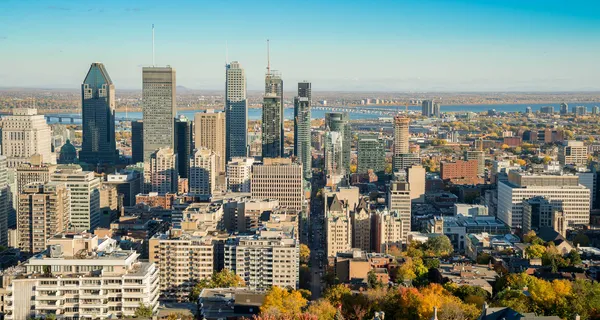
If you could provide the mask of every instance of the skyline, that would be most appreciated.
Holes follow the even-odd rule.
[[[141,68],[152,64],[152,23],[156,26],[156,66],[170,65],[177,70],[179,85],[196,90],[224,90],[225,82],[226,42],[229,61],[238,61],[245,67],[249,90],[261,90],[267,66],[266,40],[271,39],[271,65],[290,85],[307,79],[320,91],[592,91],[600,90],[600,81],[592,78],[600,69],[593,56],[600,46],[590,41],[600,32],[600,21],[594,15],[600,4],[591,2],[531,1],[525,4],[515,1],[420,1],[364,3],[357,1],[304,2],[300,11],[291,3],[264,2],[248,4],[238,1],[203,3],[180,1],[172,5],[155,1],[122,3],[108,0],[102,7],[66,1],[36,1],[34,5],[10,0],[0,5],[0,87],[51,88],[78,88],[83,70],[93,62],[102,62],[109,69],[117,90],[142,90]],[[91,19],[99,19],[95,29],[88,28]]]

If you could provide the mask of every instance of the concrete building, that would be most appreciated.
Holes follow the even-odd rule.
[[[149,240],[149,261],[157,266],[160,271],[160,289],[162,297],[168,300],[187,301],[191,290],[197,282],[203,279],[209,279],[212,275],[214,271],[214,249],[210,238],[185,233],[178,236],[166,234],[158,234]]]
[[[311,142],[311,108],[312,104],[311,97],[311,83],[306,81],[298,83],[298,95],[294,99],[294,154],[303,165],[304,177],[305,180],[309,181],[312,176],[312,165]]]
[[[468,184],[473,184],[477,183],[479,175],[478,174],[479,164],[479,160],[471,160],[465,161],[461,160],[457,160],[454,162],[441,162],[440,173],[441,179],[446,180],[450,180],[463,181]]]
[[[95,319],[110,319],[133,316],[140,305],[145,305],[157,312],[159,304],[159,273],[155,264],[139,261],[139,254],[134,251],[120,251],[115,240],[108,238],[99,240],[97,236],[90,234],[60,234],[48,240],[48,250],[43,254],[34,256],[21,266],[4,272],[4,288],[8,291],[4,319],[11,320],[18,320],[41,317],[54,314],[60,319],[80,319],[93,315]]]
[[[272,158],[283,157],[284,152],[283,147],[283,142],[284,138],[283,133],[283,103],[279,95],[275,93],[266,93],[263,100],[262,123],[261,121],[262,129],[262,158]]]
[[[169,148],[173,151],[175,147],[174,126],[174,120],[177,114],[176,99],[176,72],[174,68],[168,67],[156,67],[144,67],[142,70],[142,78],[143,86],[142,90],[144,142],[143,141],[144,155],[144,161],[149,162],[152,155],[160,148]]]
[[[382,140],[377,135],[371,134],[363,134],[358,136],[357,149],[358,157],[356,174],[366,174],[371,168],[377,176],[382,176],[385,172],[385,148]]]
[[[92,164],[104,163],[113,164],[119,161],[119,156],[117,148],[116,150],[115,129],[115,87],[106,69],[102,63],[92,63],[81,87],[82,103],[82,148],[79,154],[80,161]]]
[[[226,135],[225,142],[226,150],[225,161],[227,162],[236,157],[244,157],[248,156],[247,150],[248,146],[247,131],[248,131],[247,118],[248,118],[247,111],[246,82],[245,72],[238,61],[233,61],[226,66],[225,112],[226,124]]]
[[[228,240],[225,244],[224,252],[225,268],[231,270],[239,276],[245,281],[246,286],[252,289],[267,289],[274,286],[295,288],[298,288],[299,282],[299,245],[298,241],[285,235],[280,231],[269,231],[263,230],[253,235],[239,235]]]
[[[394,142],[393,153],[394,155],[407,154],[409,153],[409,142],[410,132],[409,134],[410,119],[406,117],[396,116],[394,119]]]
[[[483,151],[476,151],[472,150],[470,151],[465,151],[464,155],[464,159],[468,161],[471,160],[477,160],[477,174],[482,177],[485,173],[485,152]]]
[[[405,244],[406,243],[408,234],[411,230],[411,187],[409,183],[400,181],[392,181],[389,186],[387,194],[387,203],[389,212],[393,214],[402,220],[402,238]]]
[[[131,163],[136,164],[134,163],[144,162],[144,139],[143,120],[131,121],[131,152],[132,154]]]
[[[371,251],[371,221],[372,219],[368,201],[364,198],[361,198],[360,202],[351,214],[352,230],[352,248],[358,248],[365,252]]]
[[[416,203],[423,203],[425,200],[425,192],[426,174],[426,170],[420,165],[413,165],[407,169],[407,180],[409,184],[410,188],[410,194],[411,202]]]
[[[252,167],[254,163],[254,158],[242,158],[234,157],[227,165],[227,189],[233,192],[240,192],[247,193],[251,192],[251,179]]]
[[[189,121],[185,116],[181,115],[175,119],[175,146],[174,150],[177,155],[178,166],[178,173],[179,177],[185,179],[189,178],[190,157],[194,149],[193,142],[193,122]]]
[[[133,171],[125,171],[120,173],[108,174],[105,184],[114,186],[119,194],[123,195],[122,205],[125,207],[131,207],[136,205],[135,200],[136,195],[142,193],[142,178],[139,172]]]
[[[403,244],[408,243],[408,231],[406,231],[406,217],[402,214],[396,211],[379,210],[374,213],[373,237],[374,241],[373,245],[372,245],[376,252],[385,253],[392,247],[402,248]],[[410,228],[410,221],[408,221],[408,228]]]
[[[9,215],[12,215],[12,208],[11,204],[13,200],[9,184],[8,178],[7,157],[0,154],[0,245],[7,247],[8,243],[8,236]]]
[[[346,173],[350,173],[350,162],[352,146],[352,137],[351,126],[350,126],[348,113],[332,112],[325,114],[325,124],[330,132],[338,132],[342,137],[343,168]]]
[[[37,115],[37,109],[13,109],[12,115],[6,116],[2,118],[2,155],[7,156],[7,167],[12,168],[16,167],[20,164],[28,162],[34,154],[39,154],[47,163],[56,163],[56,157],[51,151],[51,139],[52,135],[50,126],[46,122],[44,115]]]
[[[574,165],[583,166],[587,165],[588,159],[588,151],[583,141],[579,141],[569,140],[570,141],[565,141],[559,146],[558,159],[559,163],[563,166],[568,165]]]
[[[279,208],[279,200],[264,198],[266,199],[245,199],[237,203],[237,211],[235,232],[251,232],[259,228],[260,222],[260,217],[266,212],[272,212]]]
[[[284,158],[265,158],[262,163],[257,163],[252,166],[251,189],[251,194],[253,199],[275,199],[279,201],[280,206],[293,210],[302,211],[304,204],[302,164],[294,163],[290,159]]]
[[[532,230],[538,231],[540,228],[547,227],[552,227],[553,216],[559,211],[559,208],[551,203],[547,197],[538,196],[523,201],[522,205],[523,207],[523,235]]]
[[[568,114],[568,104],[566,103],[561,103],[560,106],[560,113],[561,115],[565,115]]]
[[[458,216],[458,215],[475,217],[476,216],[488,216],[488,207],[484,205],[477,205],[469,204],[455,203],[454,206],[454,216]]]
[[[70,168],[59,168],[55,173],[51,175],[51,181],[64,183],[70,191],[71,199],[71,203],[70,230],[77,231],[92,231],[98,227],[100,223],[100,195],[99,190],[101,183],[101,178],[95,177],[94,172],[84,171],[78,166]]]
[[[422,115],[426,117],[439,117],[441,116],[440,107],[439,103],[437,103],[432,100],[424,100],[422,103]]]
[[[402,154],[394,155],[392,159],[393,163],[392,164],[393,172],[398,172],[406,169],[414,165],[420,165],[421,163],[421,159],[419,155],[417,154],[412,153],[408,153],[406,154]]]
[[[145,180],[148,185],[151,192],[164,193],[176,193],[178,186],[178,178],[177,174],[178,170],[177,165],[177,156],[171,148],[165,147],[157,150],[151,154],[149,163],[145,164]]]
[[[194,118],[195,142],[195,148],[197,149],[206,148],[215,152],[215,166],[218,174],[225,173],[226,155],[225,124],[225,113],[219,112],[210,109],[203,113],[196,113]]]
[[[19,236],[19,247],[22,252],[29,254],[35,254],[46,250],[46,241],[53,236],[67,231],[70,224],[71,208],[71,194],[65,183],[61,182],[48,182],[44,183],[33,183],[26,185],[18,196],[18,207],[17,228]]]
[[[29,162],[22,163],[17,166],[15,171],[16,175],[16,188],[15,192],[19,194],[25,185],[32,183],[44,183],[49,181],[51,174],[55,172],[57,167],[56,165],[48,164],[44,164],[40,155],[35,155],[31,157]]]
[[[190,170],[189,187],[190,193],[196,196],[206,197],[209,198],[215,192],[217,167],[216,161],[217,157],[215,151],[205,148],[194,150],[194,152],[190,162]]]
[[[351,209],[347,200],[339,198],[337,194],[330,195],[324,192],[325,227],[326,247],[326,253],[327,257],[333,257],[340,252],[347,252],[351,250],[353,241],[352,232],[352,224],[350,214]]]
[[[463,252],[466,248],[466,242],[467,235],[474,233],[487,233],[500,235],[511,234],[511,228],[498,218],[491,216],[468,216],[458,215],[456,216],[447,216],[435,217],[428,221],[425,228],[427,232],[446,235],[450,240],[456,252]]]
[[[542,175],[511,171],[507,182],[498,182],[498,207],[497,216],[511,227],[515,228],[523,226],[523,201],[529,199],[539,196],[547,197],[548,201],[559,208],[566,215],[566,219],[569,225],[585,225],[589,224],[590,218],[590,190],[583,186],[579,185],[577,176],[573,175]]]

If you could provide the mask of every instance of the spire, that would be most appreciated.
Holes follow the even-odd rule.
[[[267,74],[271,75],[270,68],[270,46],[269,39],[267,39]]]

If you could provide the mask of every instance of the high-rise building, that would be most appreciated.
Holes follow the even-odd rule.
[[[11,213],[12,209],[10,205],[12,201],[12,195],[11,191],[9,187],[8,175],[7,160],[6,156],[0,155],[0,245],[7,247],[8,243],[8,228],[9,214]]]
[[[263,100],[262,121],[262,158],[275,158],[283,156],[283,115],[282,101],[279,95],[272,93],[266,93]]]
[[[82,147],[79,153],[80,161],[93,164],[102,163],[112,164],[118,162],[118,152],[116,148],[115,133],[115,87],[106,69],[102,63],[92,63],[81,87],[82,101]]]
[[[329,131],[325,133],[324,150],[324,172],[326,176],[331,177],[341,177],[346,174],[344,163],[343,142],[343,136],[340,132],[334,131]]]
[[[600,114],[600,107],[596,106],[593,106],[592,109],[592,115],[596,116]]]
[[[251,187],[251,195],[253,199],[274,199],[279,200],[280,206],[293,210],[299,211],[302,210],[304,201],[302,188],[303,184],[302,165],[297,163],[293,163],[290,158],[264,158],[262,163],[255,163],[252,168]]]
[[[252,165],[255,163],[253,158],[241,158],[232,158],[231,160],[227,165],[227,189],[233,192],[238,192],[247,193],[251,192],[251,179]]]
[[[485,152],[483,151],[478,151],[473,150],[469,151],[465,151],[464,156],[465,160],[469,161],[470,160],[477,160],[477,173],[479,176],[483,176],[485,172]]]
[[[570,164],[583,166],[587,165],[588,159],[588,148],[585,146],[583,141],[568,140],[563,142],[559,147],[558,154],[558,160],[560,164],[564,166]]]
[[[294,154],[300,161],[303,165],[305,180],[310,180],[312,173],[311,135],[311,108],[312,104],[311,97],[311,82],[300,82],[298,85],[298,96],[294,98]]]
[[[401,181],[392,181],[389,186],[387,195],[388,199],[388,211],[397,213],[398,217],[402,222],[402,241],[406,243],[408,234],[411,230],[411,189],[409,183]]]
[[[180,178],[189,178],[189,162],[190,156],[194,147],[192,143],[193,129],[192,130],[193,124],[186,117],[181,116],[175,120],[175,152],[177,153],[178,167],[178,173]]]
[[[215,189],[216,179],[215,180],[216,172],[216,155],[214,151],[206,148],[202,148],[198,149],[195,149],[190,162],[190,170],[189,187],[190,193],[197,196],[210,197],[213,193]]]
[[[46,183],[32,183],[25,186],[19,195],[18,206],[17,228],[19,235],[19,247],[21,251],[30,254],[35,254],[43,251],[47,249],[46,241],[53,236],[67,231],[70,223],[71,207],[71,198],[70,191],[63,182],[48,182]]]
[[[361,198],[360,202],[355,209],[351,214],[352,230],[352,248],[358,248],[365,252],[371,252],[371,223],[372,219],[368,201],[364,198]]]
[[[143,88],[142,93],[144,132],[144,140],[143,144],[144,152],[144,161],[149,161],[151,156],[157,149],[166,147],[174,149],[175,138],[174,137],[174,121],[177,112],[176,101],[176,72],[174,68],[168,67],[144,67],[142,73]]]
[[[225,244],[224,252],[225,268],[231,270],[243,279],[247,287],[254,289],[267,289],[274,286],[294,288],[298,288],[299,282],[299,244],[297,240],[288,236],[280,231],[261,230],[259,233],[252,235],[239,235],[228,240]]]
[[[538,231],[540,228],[552,226],[552,218],[556,211],[558,211],[558,207],[554,206],[546,197],[538,196],[523,201],[522,205],[523,207],[523,235],[532,230]]]
[[[393,149],[394,155],[405,154],[409,154],[409,142],[410,132],[409,134],[410,118],[397,116],[394,119],[394,147]]]
[[[544,106],[540,107],[540,112],[543,113],[550,114],[554,114],[554,107],[552,106]]]
[[[424,197],[425,193],[426,177],[426,170],[420,165],[414,165],[407,168],[407,178],[410,188],[410,197],[412,202],[422,203],[425,201]]]
[[[421,163],[421,159],[419,155],[420,154],[412,153],[408,153],[406,154],[402,154],[394,155],[393,158],[392,169],[393,167],[393,172],[398,172],[406,169],[414,165],[422,164]]]
[[[574,116],[582,116],[587,114],[587,107],[585,106],[575,106],[573,107],[572,108],[572,113],[576,115]]]
[[[352,247],[352,243],[353,239],[352,234],[352,223],[350,215],[350,207],[349,202],[345,199],[340,199],[337,194],[330,194],[324,193],[325,226],[326,250],[327,257],[335,257],[337,253],[346,252],[350,251]]]
[[[225,173],[226,159],[226,143],[225,139],[226,133],[226,115],[222,112],[215,112],[212,108],[203,113],[196,113],[194,117],[195,142],[195,148],[197,149],[206,148],[211,150],[215,153],[216,159],[216,169],[219,174]]]
[[[52,163],[56,163],[56,159],[51,150],[51,127],[47,124],[43,115],[37,115],[37,109],[13,109],[12,115],[3,117],[2,122],[2,155],[7,156],[7,164],[9,168],[15,167],[22,163],[29,161],[32,155],[37,154],[41,155],[45,162]]]
[[[568,112],[568,104],[566,103],[561,103],[560,106],[560,114],[562,115],[566,115]]]
[[[374,216],[373,235],[374,240],[373,247],[376,252],[381,252],[386,253],[393,246],[401,248],[403,243],[407,242],[408,233],[405,224],[407,223],[406,218],[396,211],[382,210],[378,210],[372,215]],[[410,224],[407,229],[410,231]]]
[[[135,206],[136,202],[136,195],[142,193],[142,176],[139,172],[135,171],[125,171],[120,173],[108,174],[107,177],[107,181],[103,184],[111,185],[115,187],[118,193],[123,196],[122,203],[123,207],[131,207]]]
[[[428,117],[439,117],[441,116],[440,107],[439,103],[435,102],[432,100],[424,100],[422,103],[422,115]]]
[[[38,155],[33,155],[28,163],[23,163],[16,167],[16,193],[20,193],[25,185],[32,183],[45,183],[50,181],[50,177],[56,170],[57,166],[50,164],[44,164],[43,161],[42,156]]]
[[[247,109],[246,82],[245,71],[236,60],[226,66],[226,93],[225,102],[226,134],[226,150],[225,161],[229,161],[234,157],[246,157],[248,144],[247,137],[248,126],[247,123]]]
[[[385,173],[385,148],[382,140],[376,134],[363,134],[358,136],[357,148],[358,154],[357,169],[356,173],[365,175],[371,168],[376,175],[381,176]]]
[[[352,138],[352,134],[349,119],[348,113],[331,112],[333,113],[325,113],[325,123],[327,128],[329,128],[329,131],[334,131],[340,133],[342,136],[343,144],[342,142],[343,154],[343,167],[345,172],[350,173],[350,161]]]
[[[529,115],[533,114],[533,111],[531,107],[529,106],[527,106],[525,112],[528,116]]]
[[[140,120],[136,121],[131,121],[131,148],[132,158],[131,163],[135,164],[137,163],[144,162],[144,138],[143,121]]]
[[[100,197],[99,190],[101,183],[100,177],[95,177],[94,172],[84,171],[78,165],[66,168],[61,168],[51,175],[51,181],[64,183],[70,191],[71,197],[71,203],[70,230],[77,231],[89,231],[91,232],[99,226],[101,217],[100,206]]]
[[[160,194],[172,193],[176,193],[178,189],[178,179],[177,174],[178,170],[177,165],[177,155],[171,148],[165,147],[167,148],[161,148],[152,153],[148,164],[145,164],[145,180],[149,185],[151,192],[156,192]]]

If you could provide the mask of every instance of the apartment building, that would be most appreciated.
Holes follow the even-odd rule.
[[[402,234],[403,242],[406,243],[407,241],[408,234],[411,230],[411,186],[409,183],[401,181],[392,181],[388,189],[387,198],[389,211],[392,212],[402,220]]]
[[[63,182],[70,191],[71,197],[71,216],[70,220],[71,226],[70,230],[75,231],[92,231],[99,226],[101,214],[100,205],[100,194],[99,190],[101,182],[100,178],[95,176],[94,172],[84,171],[78,166],[60,167],[52,176],[50,180],[56,182]]]
[[[227,171],[226,175],[227,179],[227,189],[233,192],[242,192],[249,193],[251,190],[251,178],[252,166],[254,163],[254,158],[234,157],[227,165]]]
[[[340,199],[337,194],[330,195],[326,194],[325,197],[325,220],[326,252],[328,257],[332,257],[341,252],[348,252],[352,247],[352,224],[350,216],[350,208],[347,200]]]
[[[251,194],[253,199],[274,199],[278,200],[281,207],[285,207],[289,209],[299,211],[303,208],[304,202],[302,165],[294,162],[287,158],[264,158],[262,163],[254,164],[252,168],[251,187]]]
[[[583,141],[578,141],[568,140],[570,141],[565,141],[559,146],[558,159],[559,163],[563,166],[568,165],[578,165],[583,166],[587,165],[588,159],[588,148],[585,146]]]

